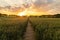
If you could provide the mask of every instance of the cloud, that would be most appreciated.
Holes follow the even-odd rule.
[[[4,6],[2,7],[9,5],[5,0],[0,0],[0,6]]]
[[[32,6],[33,3],[36,8],[37,6],[39,10],[40,9],[39,11],[43,10],[41,11],[46,11],[48,13],[54,13],[52,14],[56,13],[60,13],[59,10],[60,12],[60,0],[0,0],[0,6],[8,6],[8,5],[12,6],[16,5],[22,7],[23,8],[27,7],[28,9],[31,5]]]
[[[31,5],[31,3],[33,3],[38,6],[42,5],[47,3],[48,5],[48,3],[59,2],[60,0],[0,0],[0,5],[6,6],[7,5],[11,5],[11,6],[16,4],[16,5],[20,6],[22,4],[26,4]]]

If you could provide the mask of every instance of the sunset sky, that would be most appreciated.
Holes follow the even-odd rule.
[[[5,6],[19,6],[19,7],[25,8],[25,10],[23,12],[28,10],[28,13],[27,14],[31,12],[33,12],[31,14],[34,14],[35,13],[36,16],[38,14],[42,15],[42,14],[56,14],[56,13],[60,13],[60,0],[0,0],[0,5],[1,7],[5,7]],[[26,5],[24,6],[24,5]],[[26,10],[26,9],[28,9]],[[27,7],[27,8],[26,8]],[[11,14],[12,14],[12,13]]]
[[[5,6],[10,5],[11,6],[15,5],[15,4],[19,6],[19,5],[24,4],[31,4],[32,2],[39,6],[41,4],[43,4],[48,3],[46,4],[54,2],[52,3],[59,3],[60,1],[60,0],[0,0],[0,6]]]

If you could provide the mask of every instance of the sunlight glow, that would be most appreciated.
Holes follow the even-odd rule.
[[[25,11],[18,13],[19,16],[25,16],[26,15]]]
[[[31,5],[31,7],[27,8],[23,11],[19,13],[18,12],[18,16],[32,16],[30,15],[35,16],[37,16],[35,15],[39,16],[47,13],[42,10],[40,11],[35,8],[34,9]]]

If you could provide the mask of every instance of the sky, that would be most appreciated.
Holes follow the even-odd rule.
[[[6,6],[10,5],[11,6],[15,5],[19,6],[23,4],[29,4],[34,3],[34,4],[39,6],[39,5],[43,4],[41,5],[45,4],[52,3],[59,3],[60,1],[60,0],[0,0],[0,6]]]
[[[60,0],[0,0],[0,6],[4,7],[7,6],[18,6],[23,7],[21,6],[25,5],[29,7],[28,8],[33,5],[38,9],[36,10],[39,10],[43,12],[50,13],[48,14],[53,14],[60,13]],[[28,4],[29,5],[27,5],[27,4]],[[26,6],[24,6],[24,7],[25,7]],[[33,10],[32,9],[32,11],[33,11]]]
[[[0,0],[0,6],[6,6],[10,5],[11,6],[15,5],[19,6],[23,4],[30,4],[31,2],[31,0]],[[34,2],[35,0],[32,1]]]

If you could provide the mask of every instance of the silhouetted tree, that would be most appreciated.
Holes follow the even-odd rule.
[[[55,18],[60,18],[60,14],[57,14],[53,16],[57,17]]]
[[[1,12],[0,14],[0,18],[2,16]]]
[[[8,15],[0,13],[0,17],[6,17]]]

